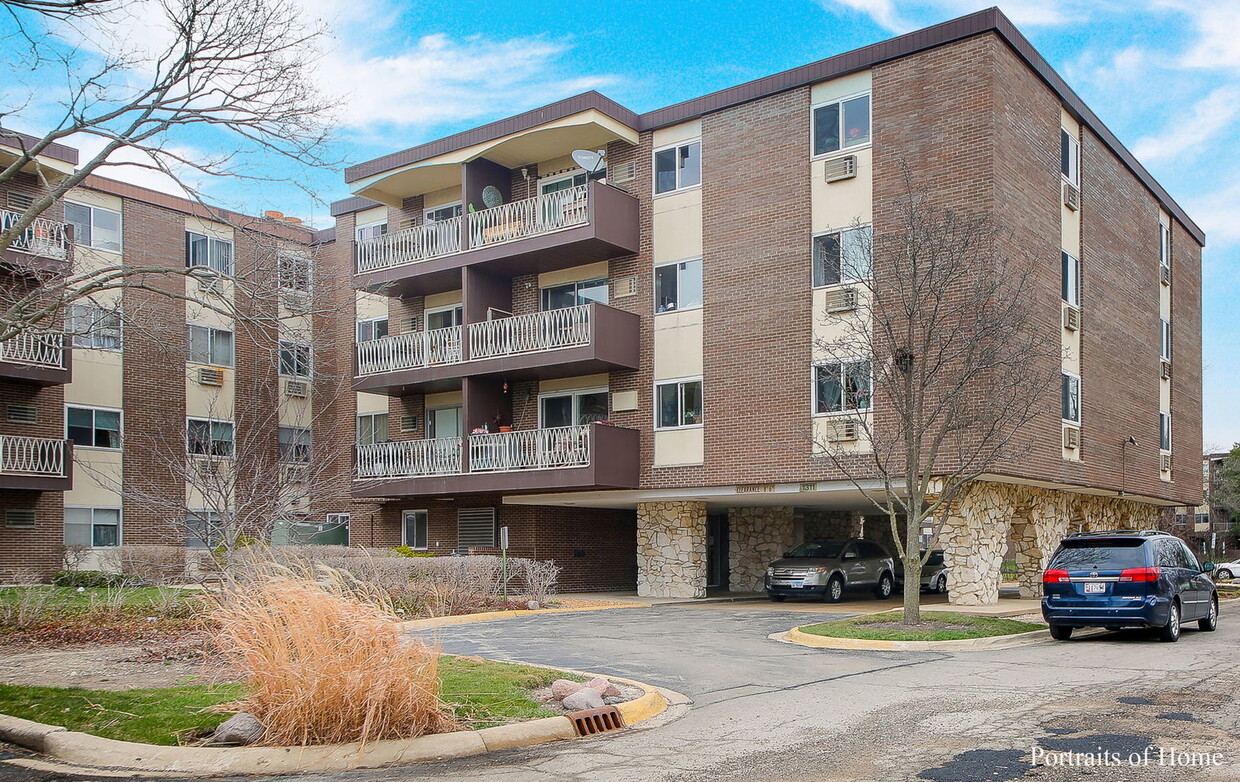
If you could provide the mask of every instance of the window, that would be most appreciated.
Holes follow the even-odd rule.
[[[1074,374],[1062,373],[1061,416],[1063,420],[1079,424],[1081,420],[1080,413],[1080,378]]]
[[[120,351],[123,347],[123,321],[121,313],[116,310],[107,310],[90,303],[82,302],[71,304],[68,309],[66,326],[72,336],[72,345],[77,348],[98,349]]]
[[[832,413],[850,411],[862,411],[870,409],[872,402],[872,382],[870,361],[866,360],[825,363],[814,365],[814,409],[816,413]]]
[[[867,94],[815,107],[812,115],[813,155],[820,155],[846,148],[869,143],[871,139],[870,116],[870,95]]]
[[[703,391],[701,379],[690,379],[656,384],[655,389],[656,402],[657,428],[672,428],[699,425],[703,423]]]
[[[224,276],[232,276],[234,271],[233,241],[220,239],[193,232],[187,231],[186,236],[186,268],[204,267]]]
[[[1080,265],[1079,260],[1066,252],[1061,252],[1061,295],[1064,302],[1074,307],[1080,307]]]
[[[1160,443],[1160,449],[1165,452],[1171,452],[1171,417],[1170,413],[1159,412]]]
[[[370,319],[357,322],[356,327],[356,338],[358,342],[364,342],[382,338],[388,336],[389,332],[389,322],[387,317]]]
[[[200,325],[189,324],[187,327],[189,351],[188,362],[231,367],[233,363],[233,353],[234,335],[231,331]]]
[[[593,422],[607,420],[608,416],[608,389],[592,389],[544,396],[540,400],[540,428],[550,428],[589,424]]]
[[[121,510],[116,508],[67,507],[64,510],[64,542],[65,546],[112,547],[120,545]]]
[[[278,433],[279,460],[284,463],[290,463],[305,464],[310,462],[311,454],[311,429],[299,427],[279,426]]]
[[[462,406],[452,406],[427,409],[426,415],[426,437],[431,439],[438,438],[461,437],[463,433],[462,418]]]
[[[1160,223],[1160,267],[1169,273],[1171,265],[1171,234],[1169,225]]]
[[[189,548],[203,549],[212,546],[218,545],[222,536],[222,526],[223,520],[220,514],[214,511],[206,510],[192,510],[187,512],[185,545]]]
[[[463,325],[463,309],[461,305],[452,305],[452,306],[427,310],[425,315],[427,331]]]
[[[657,313],[699,308],[703,303],[703,268],[701,259],[697,259],[655,267],[655,309]]]
[[[813,287],[819,287],[867,279],[871,273],[872,229],[869,225],[858,228],[830,233],[813,237],[812,255],[813,273]]]
[[[1061,172],[1063,179],[1074,186],[1079,187],[1079,161],[1080,157],[1079,142],[1074,136],[1065,129],[1061,129]]]
[[[448,220],[462,215],[462,204],[459,202],[452,204],[444,205],[424,210],[424,222],[428,224]]]
[[[121,214],[112,210],[66,201],[64,207],[65,221],[74,227],[74,243],[78,245],[117,252],[122,249]]]
[[[541,289],[541,303],[543,311],[569,307],[586,304],[590,302],[608,303],[609,293],[609,283],[607,278],[602,278],[586,281],[580,281]]]
[[[278,274],[280,288],[284,290],[306,293],[311,291],[312,264],[310,259],[295,256],[278,255]]]
[[[357,445],[369,445],[389,441],[389,413],[373,413],[371,414],[362,414],[357,416]]]
[[[387,233],[388,227],[386,222],[375,222],[356,226],[355,232],[355,240],[359,242],[381,236]]]
[[[696,141],[654,152],[655,176],[655,194],[661,194],[699,185],[701,181],[701,141]]]
[[[403,515],[403,528],[402,541],[403,545],[419,550],[424,550],[428,548],[428,512],[423,510],[405,511]]]
[[[232,422],[197,418],[187,418],[187,449],[189,454],[203,456],[232,457],[234,452],[234,426]]]
[[[97,448],[118,449],[122,447],[121,436],[121,414],[120,410],[69,406],[66,411],[66,436],[78,446]]]
[[[282,340],[279,343],[279,375],[286,376],[308,378],[311,374],[311,350],[310,345]]]
[[[1170,322],[1164,319],[1160,319],[1160,332],[1161,338],[1160,355],[1162,360],[1170,363],[1172,354],[1172,335]]]
[[[588,175],[583,171],[570,175],[553,178],[549,178],[539,183],[539,190],[541,194],[544,194],[568,190],[574,187],[586,184],[588,180]],[[600,176],[605,176],[605,168],[599,175]]]

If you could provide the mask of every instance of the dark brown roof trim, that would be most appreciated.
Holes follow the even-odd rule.
[[[330,213],[333,217],[345,214],[383,205],[382,203],[371,199],[359,196],[353,196],[330,203]]]
[[[312,244],[317,245],[327,243],[334,242],[336,238],[336,227],[327,228],[316,230],[313,237]]]
[[[0,128],[0,144],[17,148],[25,151],[41,141],[41,139],[16,131]],[[40,154],[47,157],[69,163],[75,166],[79,163],[79,153],[77,149],[58,143],[50,143]]]

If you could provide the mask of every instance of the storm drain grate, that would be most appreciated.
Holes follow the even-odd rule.
[[[625,727],[623,718],[619,710],[614,706],[605,706],[600,708],[577,711],[566,715],[571,721],[578,736],[589,736],[622,729]]]

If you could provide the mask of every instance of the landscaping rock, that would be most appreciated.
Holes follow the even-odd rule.
[[[234,715],[217,727],[211,738],[212,744],[250,745],[261,741],[265,731],[261,723],[253,716],[247,713],[239,713]]]
[[[597,690],[587,687],[569,695],[563,699],[564,708],[569,711],[575,711],[599,708],[603,707],[605,704],[603,697]]]
[[[527,609],[532,610],[539,610],[541,607],[538,601],[531,600],[526,603]]]
[[[596,691],[605,698],[608,697],[616,697],[621,695],[621,691],[614,684],[604,677],[595,677],[586,686]]]
[[[566,697],[575,693],[582,689],[582,684],[564,679],[557,679],[551,683],[551,691],[553,696],[558,700],[562,700]]]

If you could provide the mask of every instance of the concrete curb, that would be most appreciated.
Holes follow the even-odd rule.
[[[787,643],[816,648],[847,650],[891,651],[971,651],[1004,649],[1038,643],[1049,639],[1049,631],[1045,629],[1024,633],[973,639],[965,639],[942,641],[898,641],[827,637],[805,633],[798,626],[785,633],[773,633],[768,638]]]
[[[627,608],[650,608],[648,604],[632,603],[617,603],[616,605],[583,607],[579,608],[521,609],[515,610],[480,612],[479,613],[439,617],[401,622],[400,627],[406,631],[420,630],[469,624],[473,623],[544,614],[572,613]]]
[[[0,714],[0,740],[26,747],[56,760],[86,769],[114,769],[191,775],[201,777],[234,774],[281,774],[301,772],[334,772],[468,756],[578,737],[572,723],[566,715],[483,729],[361,744],[295,747],[169,747],[113,740]],[[688,704],[690,699],[640,682],[620,677],[609,677],[644,689],[645,695],[617,706],[629,728],[667,711],[669,703]]]

